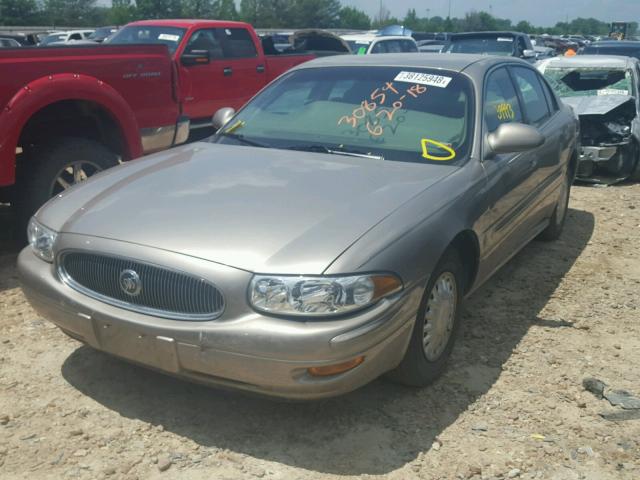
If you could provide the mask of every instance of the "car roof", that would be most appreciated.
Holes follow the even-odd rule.
[[[540,63],[540,67],[544,68],[549,67],[592,67],[615,68],[630,68],[639,61],[633,57],[610,55],[579,55],[568,57],[560,56],[544,60]]]
[[[488,68],[496,64],[516,62],[531,67],[530,63],[511,57],[506,57],[482,55],[458,54],[403,53],[367,55],[358,56],[342,55],[322,57],[302,64],[294,68],[298,69],[324,67],[356,67],[360,66],[373,67],[429,68],[446,70],[454,72],[460,72],[473,64],[480,64]]]
[[[591,43],[587,48],[598,47],[614,47],[622,49],[635,49],[640,48],[640,41],[633,41],[627,40],[623,41],[607,40],[599,41]]]
[[[480,32],[466,32],[450,34],[452,39],[458,38],[462,38],[469,37],[467,38],[478,37],[482,37],[505,36],[527,36],[524,34],[519,32],[509,31],[484,31]]]
[[[163,26],[180,28],[203,27],[237,26],[242,27],[248,27],[249,25],[243,22],[230,21],[212,20],[188,19],[164,19],[160,20],[143,20],[129,23],[125,26],[139,26],[143,25],[150,26]]]
[[[365,41],[387,40],[391,40],[404,39],[414,41],[413,37],[407,36],[395,36],[387,35],[365,34],[353,34],[349,35],[341,35],[341,38],[348,41],[356,41],[360,40]]]

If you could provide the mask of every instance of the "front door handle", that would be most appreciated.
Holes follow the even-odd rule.
[[[265,66],[263,65],[259,65],[256,67],[256,71],[259,73],[264,73],[265,71]]]
[[[233,72],[232,68],[230,67],[225,67],[223,70],[224,77],[225,76],[231,76]]]

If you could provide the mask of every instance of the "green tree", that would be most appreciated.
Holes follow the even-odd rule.
[[[76,26],[90,25],[89,21],[95,7],[96,0],[44,0],[44,16],[47,23],[53,25]]]
[[[215,11],[214,4],[212,0],[185,0],[182,6],[182,13],[185,17],[194,18],[215,18]]]
[[[292,22],[289,26],[300,28],[336,28],[339,24],[339,18],[341,7],[340,0],[294,0],[289,3],[293,4],[292,12],[293,14]]]
[[[38,12],[38,6],[35,0],[0,0],[0,24],[5,25],[29,25],[35,22]]]
[[[132,4],[131,0],[112,0],[112,6],[107,15],[107,23],[114,25],[123,25],[135,19],[136,15],[136,7]]]
[[[349,29],[368,30],[371,28],[371,18],[364,12],[352,7],[342,7],[339,13],[339,28]]]
[[[219,19],[228,20],[238,20],[238,14],[234,0],[217,0],[214,4],[215,17]]]
[[[256,25],[258,21],[259,11],[259,0],[241,0],[240,7],[239,16],[241,20],[249,23],[253,25]]]
[[[180,0],[136,0],[138,16],[143,19],[181,18],[182,14],[182,5]]]
[[[415,9],[409,9],[403,21],[403,25],[407,28],[414,30],[420,30],[421,24],[422,23],[418,17]]]
[[[536,30],[530,22],[522,20],[524,21],[517,22],[519,23],[515,25],[515,30],[519,32],[528,33],[532,33]]]

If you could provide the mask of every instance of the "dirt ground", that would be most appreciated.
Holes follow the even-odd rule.
[[[331,479],[352,477],[402,479],[470,479],[511,478],[573,480],[640,479],[640,409],[621,409],[583,389],[582,380],[590,376],[603,380],[611,389],[626,389],[640,396],[640,184],[605,188],[574,187],[566,229],[561,240],[552,244],[533,242],[466,303],[465,329],[446,375],[429,389],[408,389],[380,380],[345,397],[320,402],[287,404],[198,386],[151,372],[97,352],[70,339],[34,313],[21,294],[14,265],[17,253],[7,246],[0,248],[0,477],[4,479],[116,478],[209,479]],[[9,225],[5,210],[0,229],[5,238]]]

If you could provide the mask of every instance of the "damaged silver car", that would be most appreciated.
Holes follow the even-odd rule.
[[[638,93],[640,74],[640,60],[630,57],[594,55],[584,55],[576,57],[559,57],[539,62],[538,68],[564,102],[572,107],[580,119],[582,145],[577,177],[581,180],[596,183],[611,184],[627,179],[640,181],[640,101]]]

